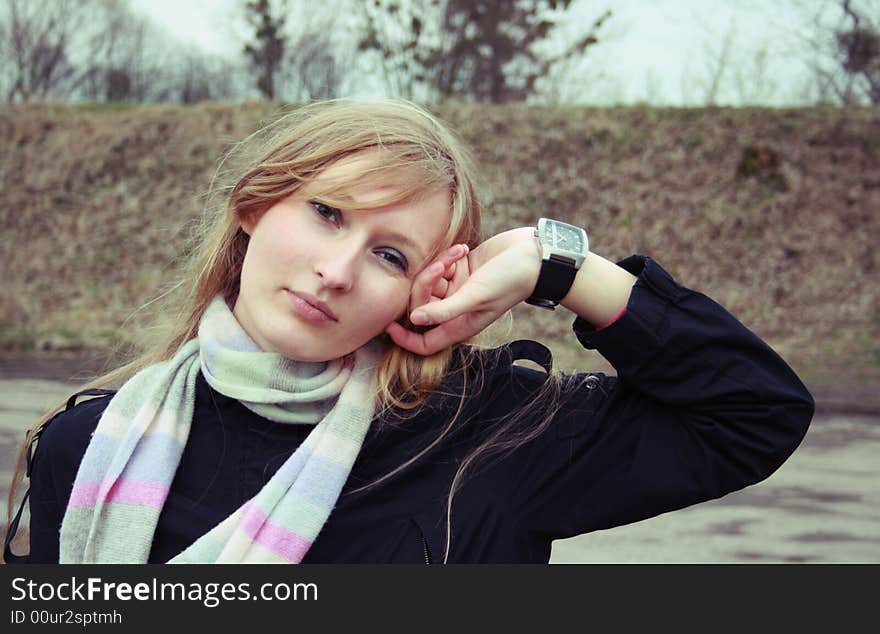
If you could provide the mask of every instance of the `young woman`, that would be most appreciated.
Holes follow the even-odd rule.
[[[121,386],[116,392],[69,407],[41,426],[30,470],[30,562],[548,562],[553,540],[625,524],[724,495],[764,479],[782,464],[800,443],[813,414],[813,399],[788,364],[712,299],[679,284],[652,259],[634,255],[615,265],[589,249],[603,239],[553,217],[482,240],[473,169],[461,142],[435,117],[407,102],[330,101],[306,106],[250,138],[238,149],[252,154],[208,229],[168,312],[170,331],[138,359],[95,384]],[[573,332],[584,347],[597,350],[614,365],[618,376],[552,374],[547,348],[526,339],[489,349],[474,337],[523,300],[544,309],[560,305],[574,314]],[[527,357],[545,367],[546,373],[512,364]]]

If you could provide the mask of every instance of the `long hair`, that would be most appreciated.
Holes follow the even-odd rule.
[[[240,276],[249,238],[240,223],[296,192],[337,160],[356,155],[375,159],[357,162],[359,169],[320,194],[329,205],[352,185],[384,185],[390,196],[370,202],[376,208],[443,190],[450,191],[451,217],[448,230],[427,261],[452,244],[465,243],[473,249],[481,242],[480,206],[473,163],[462,141],[445,125],[420,106],[401,100],[374,101],[330,100],[303,106],[258,130],[233,147],[220,163],[201,221],[193,237],[193,248],[177,282],[148,304],[156,327],[146,329],[137,353],[126,364],[91,381],[86,387],[116,387],[145,367],[170,359],[184,343],[196,337],[199,322],[212,298],[219,294],[231,302],[238,295]],[[466,351],[481,345],[479,337],[426,357],[415,354],[390,343],[377,368],[379,416],[390,410],[414,413],[441,384],[450,367],[455,349]],[[497,429],[463,461],[452,481],[447,501],[447,541],[444,562],[450,551],[452,501],[466,470],[480,458],[521,444],[541,432],[552,419],[549,407],[523,431],[514,432],[526,417],[522,411]],[[456,413],[445,425],[437,439],[390,473],[357,490],[373,487],[419,459],[453,430],[466,400],[472,396],[465,379]],[[29,444],[39,427],[61,409],[61,403],[29,430],[19,455],[9,494],[7,528],[10,522]],[[536,402],[552,403],[561,383],[548,380]],[[467,376],[477,355],[464,354],[460,370]],[[405,310],[398,322],[414,330]],[[475,368],[481,382],[482,368]]]

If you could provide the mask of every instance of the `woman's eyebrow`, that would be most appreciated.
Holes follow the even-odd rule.
[[[379,234],[383,237],[397,241],[401,244],[409,247],[422,262],[428,257],[419,245],[406,235],[398,232],[382,229]],[[345,193],[340,193],[333,196],[343,204],[339,208],[334,205],[329,205],[341,212],[346,213],[361,213],[353,210],[358,209],[358,201],[353,197]],[[317,192],[309,196],[313,200],[321,201],[321,195]]]
[[[420,261],[424,261],[427,256],[423,251],[420,246],[407,236],[398,232],[383,230],[381,233],[382,236],[398,242],[410,248],[420,259]]]

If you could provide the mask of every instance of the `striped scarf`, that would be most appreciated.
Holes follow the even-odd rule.
[[[156,526],[188,438],[194,410],[196,378],[200,369],[208,383],[220,393],[237,399],[254,412],[275,422],[314,425],[306,439],[253,498],[252,498],[168,563],[300,563],[332,511],[358,454],[375,411],[375,366],[383,349],[376,339],[345,357],[324,363],[295,362],[277,353],[262,352],[242,329],[224,301],[218,297],[211,302],[200,322],[197,338],[185,343],[170,360],[146,368],[127,381],[110,401],[100,420],[79,467],[61,529],[60,563],[147,563]]]

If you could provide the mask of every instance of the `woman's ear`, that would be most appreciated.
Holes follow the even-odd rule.
[[[239,224],[244,233],[250,236],[255,228],[258,218],[258,214],[254,213],[250,213],[245,216],[239,218]]]

